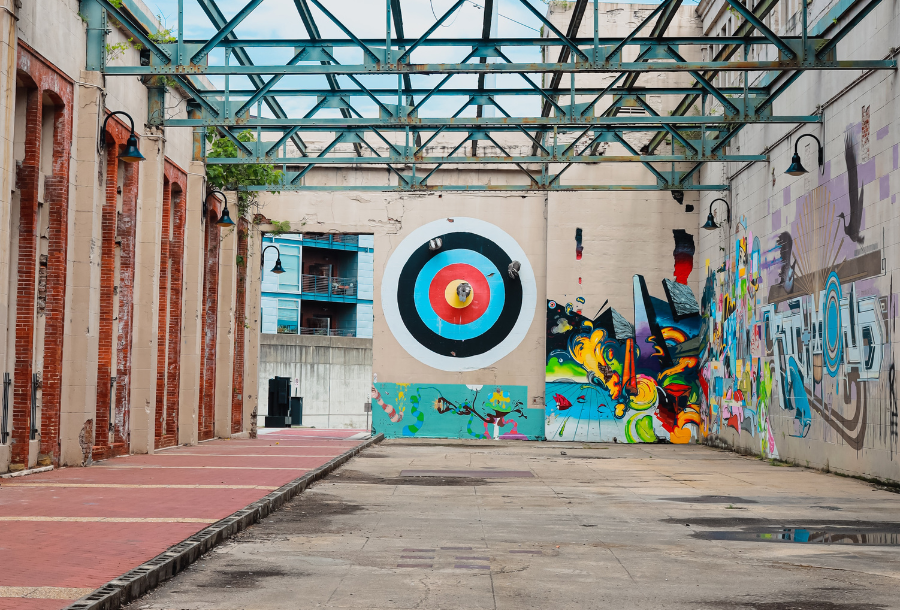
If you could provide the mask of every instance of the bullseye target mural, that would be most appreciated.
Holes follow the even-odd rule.
[[[384,316],[393,335],[408,353],[428,366],[445,371],[471,371],[487,367],[509,354],[520,345],[532,323],[535,313],[537,293],[534,272],[523,250],[511,236],[492,224],[472,218],[451,218],[432,222],[417,229],[404,239],[391,255],[384,272],[381,297]]]

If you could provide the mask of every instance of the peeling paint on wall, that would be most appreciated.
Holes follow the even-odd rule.
[[[674,229],[673,233],[675,244],[675,248],[673,252],[674,262],[674,273],[675,281],[681,284],[687,284],[688,278],[693,270],[695,246],[693,235],[682,229]]]

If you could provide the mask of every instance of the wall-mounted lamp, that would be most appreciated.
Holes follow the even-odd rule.
[[[105,138],[107,123],[114,115],[122,115],[128,118],[131,128],[130,135],[127,140],[125,148],[117,157],[127,163],[131,163],[143,161],[146,159],[140,152],[137,145],[137,139],[134,132],[134,122],[131,116],[127,113],[123,111],[116,111],[107,115],[103,122],[100,134],[100,142],[101,146],[105,146]]]
[[[230,214],[227,205],[227,197],[225,193],[218,189],[214,189],[208,192],[207,197],[218,194],[222,194],[223,204],[223,209],[221,214],[216,223],[219,227],[223,227],[225,228],[235,226],[235,222],[230,219]]]
[[[282,266],[280,258],[280,251],[277,246],[273,245],[269,245],[264,248],[262,252],[261,259],[261,269],[264,265],[265,253],[268,249],[272,248],[276,249],[277,254],[277,258],[274,267],[272,268],[271,273],[280,275],[286,272]]]
[[[730,226],[731,220],[730,206],[726,200],[719,198],[713,200],[710,205],[710,211],[706,222],[702,228],[708,230],[713,230],[721,227],[715,221],[712,211],[713,204],[718,201],[722,201],[726,205],[727,213],[727,221]]]
[[[799,142],[803,137],[811,137],[816,141],[818,149],[818,164],[824,174],[824,150],[818,138],[811,134],[802,134],[795,142],[795,151],[793,155],[791,164],[785,173],[794,176],[800,176],[809,172],[802,165],[798,150]]]

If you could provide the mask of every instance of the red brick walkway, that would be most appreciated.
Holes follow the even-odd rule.
[[[352,438],[361,431],[293,429],[274,431],[263,430],[257,440],[216,440],[189,447],[177,447],[150,455],[135,455],[98,462],[88,468],[67,468],[25,477],[0,480],[0,610],[57,610],[148,560],[218,520],[229,515],[363,442]]]

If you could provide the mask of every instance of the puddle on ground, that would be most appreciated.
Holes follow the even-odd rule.
[[[866,531],[868,532],[796,528],[782,528],[784,529],[761,531],[715,531],[699,532],[694,536],[710,540],[729,540],[809,544],[831,544],[881,546],[900,546],[900,533],[885,531]]]
[[[703,496],[679,497],[669,497],[659,498],[662,500],[687,503],[713,504],[716,503],[739,504],[754,504],[758,501],[733,496],[715,495],[701,495]]]

